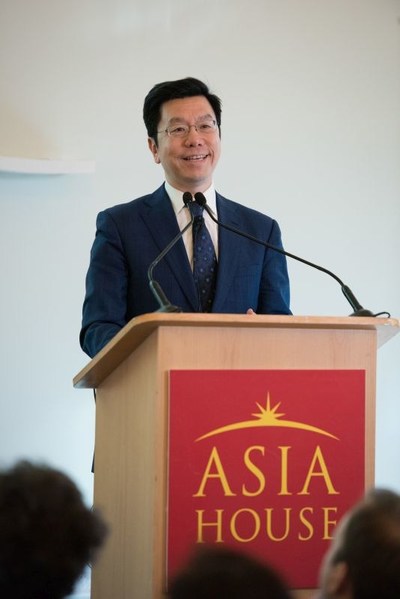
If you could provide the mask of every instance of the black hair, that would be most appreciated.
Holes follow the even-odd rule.
[[[228,548],[215,548],[211,546],[205,546],[194,553],[183,567],[172,580],[168,594],[169,599],[220,599],[228,597],[232,599],[290,599],[290,594],[286,584],[277,571],[266,563],[258,560],[250,555]]]
[[[384,489],[372,489],[365,498],[350,514],[344,527],[340,545],[333,559],[334,563],[343,562],[347,564],[354,599],[398,599],[400,595],[400,496],[392,491]]]
[[[148,137],[152,138],[157,143],[157,131],[161,116],[161,108],[164,103],[170,100],[196,96],[204,96],[210,104],[214,112],[219,129],[221,125],[221,102],[220,98],[211,92],[206,84],[196,78],[188,77],[183,79],[172,81],[168,81],[156,84],[149,92],[144,100],[143,115],[144,122],[147,130]]]
[[[61,472],[44,465],[35,465],[28,462],[19,462],[12,469],[0,473],[0,596],[17,599],[61,599],[72,592],[74,585],[86,566],[93,560],[107,533],[107,526],[100,516],[84,505],[80,492],[71,479]]]

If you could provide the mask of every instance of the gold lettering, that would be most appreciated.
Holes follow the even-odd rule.
[[[258,534],[260,530],[261,524],[259,515],[255,511],[251,509],[246,509],[244,508],[239,510],[234,513],[231,519],[230,526],[231,533],[234,539],[238,541],[243,543],[250,542],[255,539]],[[254,523],[254,530],[252,534],[248,538],[240,537],[236,528],[236,521],[239,515],[244,513],[248,513],[253,517]]]
[[[215,542],[219,543],[223,543],[222,534],[222,517],[224,510],[222,509],[217,509],[215,510],[217,518],[215,522],[204,522],[203,517],[205,510],[196,510],[197,516],[197,543],[204,543],[203,533],[203,529],[206,527],[216,527],[216,535]]]
[[[321,450],[319,446],[317,446],[302,490],[300,491],[299,495],[309,495],[310,493],[308,489],[312,477],[323,477],[329,494],[338,494],[333,485]],[[321,469],[314,471],[314,470],[317,461]]]
[[[256,477],[259,482],[258,488],[254,491],[248,491],[243,483],[242,488],[242,494],[245,496],[256,496],[262,493],[265,488],[265,478],[261,470],[251,461],[250,456],[251,453],[256,450],[260,452],[263,456],[266,449],[262,446],[252,446],[247,449],[244,455],[244,462],[249,471]]]
[[[287,538],[289,534],[290,528],[290,513],[292,510],[292,508],[284,508],[286,516],[286,524],[285,531],[280,538],[275,536],[272,532],[272,517],[274,508],[264,508],[267,515],[266,522],[266,530],[268,538],[274,541],[280,542]]]
[[[288,490],[288,450],[292,448],[289,446],[280,446],[279,448],[281,451],[281,487],[279,495],[293,495]]]
[[[312,507],[305,507],[300,510],[299,517],[301,523],[304,524],[308,531],[308,536],[303,536],[300,532],[297,538],[301,541],[307,541],[311,539],[313,537],[314,529],[312,525],[305,517],[305,512],[310,512],[312,515],[314,511]]]
[[[205,470],[198,491],[192,496],[197,497],[203,497],[206,495],[204,491],[208,479],[219,479],[225,496],[235,496],[236,494],[232,492],[229,486],[228,481],[226,476],[216,447],[213,447],[210,456],[208,463]],[[215,472],[210,472],[213,466],[215,467]]]
[[[337,516],[337,507],[324,507],[322,508],[324,516],[323,521],[324,525],[323,532],[323,540],[331,540],[333,537],[332,532],[337,523],[337,520],[330,520],[329,517],[330,511]],[[330,533],[329,527],[332,527]]]

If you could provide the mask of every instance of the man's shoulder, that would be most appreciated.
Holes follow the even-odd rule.
[[[128,217],[130,215],[134,215],[146,208],[150,208],[160,202],[168,198],[168,197],[165,191],[164,184],[152,193],[141,196],[132,200],[114,205],[103,210],[102,213],[112,216],[114,218]]]
[[[217,192],[216,196],[217,202],[217,208],[219,212],[228,212],[232,214],[235,214],[241,218],[244,218],[257,221],[263,221],[272,222],[273,218],[253,208],[247,206],[238,202],[231,200],[223,196]]]

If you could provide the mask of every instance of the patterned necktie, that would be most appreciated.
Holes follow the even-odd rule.
[[[217,271],[217,260],[212,240],[209,232],[206,226],[203,215],[203,207],[198,204],[193,202],[191,206],[191,211],[194,217],[193,230],[193,274],[197,289],[202,312],[211,312],[214,297]]]

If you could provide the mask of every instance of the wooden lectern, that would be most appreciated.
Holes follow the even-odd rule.
[[[377,348],[399,332],[399,321],[394,319],[362,317],[327,317],[152,313],[135,318],[73,379],[75,388],[96,388],[96,422],[94,500],[110,524],[112,531],[98,562],[93,568],[92,595],[93,599],[161,599],[165,583],[167,495],[167,440],[168,374],[171,369],[297,369],[365,369],[365,475],[366,487],[374,483],[374,454],[376,359]],[[301,591],[300,596],[307,596],[306,591]]]

